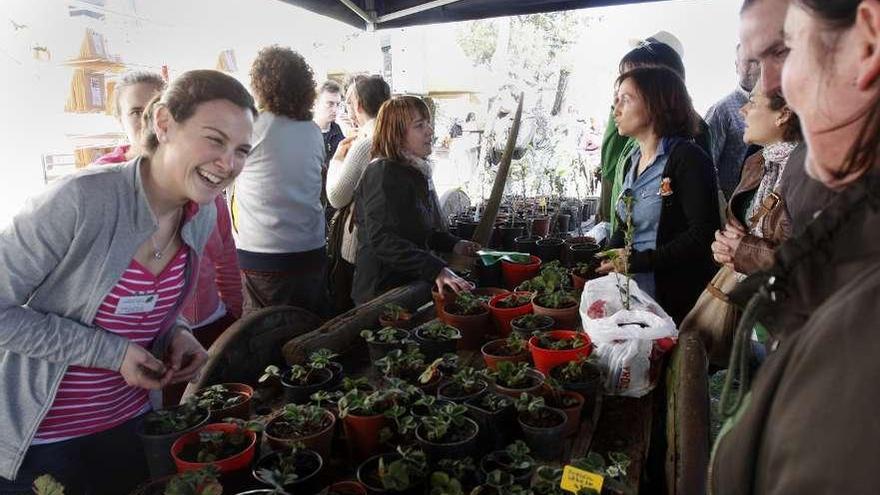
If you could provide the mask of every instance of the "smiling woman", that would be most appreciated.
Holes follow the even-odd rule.
[[[206,354],[178,314],[192,289],[201,253],[215,224],[214,199],[240,172],[249,148],[255,110],[252,97],[238,81],[217,71],[192,71],[183,74],[149,104],[144,115],[144,155],[127,163],[93,168],[57,181],[13,218],[13,227],[0,233],[0,261],[6,268],[0,274],[0,383],[8,401],[0,414],[0,488],[0,493],[28,492],[35,476],[51,473],[72,493],[127,493],[147,476],[145,459],[135,432],[140,417],[151,408],[149,391],[192,379],[206,361]]]

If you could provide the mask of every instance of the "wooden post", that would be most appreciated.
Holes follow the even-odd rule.
[[[482,215],[480,222],[476,229],[472,239],[483,246],[488,245],[503,195],[520,127],[523,103],[523,93],[520,93],[518,104],[513,124],[510,130],[505,149],[494,180],[493,189],[485,210]]]

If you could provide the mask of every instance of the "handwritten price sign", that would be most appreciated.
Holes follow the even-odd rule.
[[[584,470],[579,469],[569,465],[566,465],[563,470],[563,474],[560,487],[565,490],[576,493],[585,488],[591,489],[596,491],[596,493],[601,493],[602,486],[604,481],[604,477]]]

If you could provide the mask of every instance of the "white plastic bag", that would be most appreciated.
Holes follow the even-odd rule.
[[[668,349],[677,338],[678,330],[673,320],[651,297],[640,289],[634,280],[629,280],[630,310],[624,309],[618,285],[625,287],[627,281],[625,276],[613,273],[586,283],[581,299],[580,310],[584,328],[596,346],[595,353],[606,375],[606,393],[632,397],[642,397],[653,389],[656,377],[652,370],[652,354]],[[654,345],[659,341],[664,342],[663,346]]]

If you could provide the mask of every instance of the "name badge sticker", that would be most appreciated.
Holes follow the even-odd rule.
[[[604,477],[569,465],[565,465],[563,471],[560,487],[564,490],[576,493],[585,488],[595,490],[596,493],[601,493]]]
[[[125,315],[150,312],[155,308],[158,298],[158,294],[143,294],[145,295],[140,295],[120,297],[116,307],[115,314],[118,315]]]

